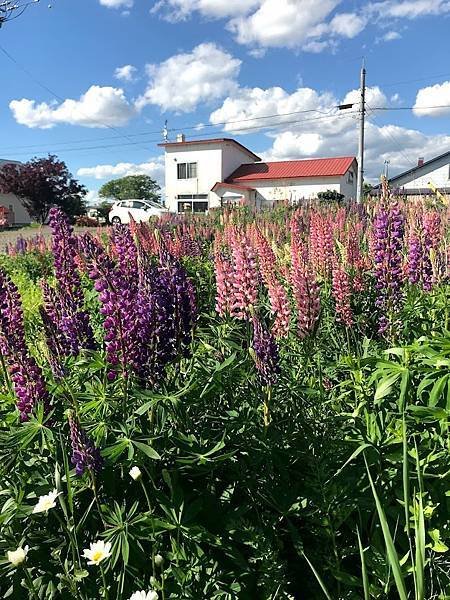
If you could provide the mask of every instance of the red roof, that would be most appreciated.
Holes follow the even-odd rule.
[[[230,183],[238,183],[249,181],[264,179],[273,179],[315,177],[342,176],[347,172],[355,160],[355,157],[340,157],[336,158],[324,158],[288,161],[272,162],[262,162],[251,164],[243,164],[239,167],[225,180]]]
[[[226,182],[216,182],[212,188],[211,191],[215,191],[220,187],[233,190],[234,189],[241,191],[254,191],[254,188],[246,186],[228,183]]]
[[[158,146],[163,147],[177,147],[189,145],[203,145],[208,144],[227,143],[231,143],[238,147],[241,150],[245,152],[252,158],[258,161],[262,160],[257,155],[234,139],[230,138],[216,138],[214,139],[210,139],[188,140],[177,142],[167,142],[159,143]]]

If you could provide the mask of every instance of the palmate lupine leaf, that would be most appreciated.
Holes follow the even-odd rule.
[[[405,583],[402,572],[398,555],[396,551],[384,510],[377,493],[370,473],[366,458],[364,456],[368,476],[373,495],[376,503],[376,507],[380,522],[386,547],[387,555],[390,567],[391,567],[396,585],[400,600],[408,600]]]

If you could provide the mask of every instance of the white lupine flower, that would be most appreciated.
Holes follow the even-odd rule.
[[[134,466],[130,469],[129,474],[133,480],[138,480],[142,475],[141,471],[138,466]]]
[[[138,591],[133,593],[129,600],[158,600],[158,595],[156,591],[151,591],[147,592],[143,591]]]
[[[25,547],[19,547],[14,551],[7,551],[7,557],[8,561],[15,567],[19,566],[25,559],[28,553],[29,547],[27,544]]]
[[[59,494],[55,488],[54,490],[47,495],[40,496],[32,512],[35,513],[48,512],[52,508],[56,507],[56,499]]]
[[[88,559],[88,565],[97,565],[105,559],[109,557],[111,553],[111,543],[107,542],[106,544],[103,540],[100,540],[90,544],[90,549],[84,549],[83,554],[84,558]]]
[[[164,560],[161,554],[156,554],[154,558],[155,565],[159,567],[160,566],[163,564]]]

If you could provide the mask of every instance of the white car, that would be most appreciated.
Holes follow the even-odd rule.
[[[109,213],[109,221],[113,224],[128,224],[130,221],[130,214],[136,222],[141,222],[148,221],[152,217],[157,217],[168,212],[168,209],[157,203],[149,200],[133,199],[116,201],[113,205]]]

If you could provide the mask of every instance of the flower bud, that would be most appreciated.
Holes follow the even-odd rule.
[[[136,466],[134,466],[130,469],[129,474],[134,481],[138,480],[141,478],[142,474],[141,470]]]

